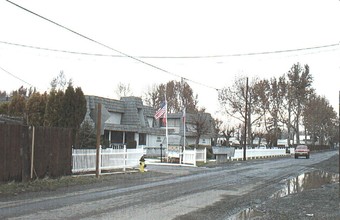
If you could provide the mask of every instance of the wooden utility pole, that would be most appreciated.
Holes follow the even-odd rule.
[[[35,142],[35,126],[32,126],[32,137],[31,152],[31,164],[30,177],[31,181],[33,179],[34,167],[34,158]]]
[[[246,161],[246,156],[247,140],[247,122],[248,106],[248,76],[246,79],[246,89],[245,93],[246,91],[245,98],[245,116],[244,133],[244,138],[243,155],[243,160]]]
[[[96,144],[96,177],[99,178],[99,169],[100,163],[99,165],[100,157],[100,145],[101,127],[101,110],[102,106],[101,103],[98,103],[97,108],[97,125]]]
[[[340,90],[339,92],[339,129],[338,127],[339,131],[339,138],[338,136],[339,140],[338,142],[339,156],[339,177],[340,175]],[[340,180],[339,182],[339,199],[340,197]]]

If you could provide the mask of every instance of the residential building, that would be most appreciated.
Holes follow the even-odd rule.
[[[125,144],[130,148],[138,148],[143,147],[158,155],[161,143],[163,146],[163,150],[166,145],[166,127],[162,121],[162,119],[156,120],[154,117],[156,110],[152,107],[144,105],[142,99],[138,97],[123,97],[119,100],[110,99],[96,96],[86,96],[87,104],[87,113],[84,119],[95,125],[97,116],[97,104],[102,103],[102,124],[102,133],[104,136],[106,147],[112,145]],[[182,113],[175,113],[173,114],[168,114],[167,124],[169,145],[178,146],[183,146],[184,138],[184,127]],[[195,129],[195,114],[186,114],[186,139],[186,146],[195,145],[197,135],[197,131]],[[213,121],[211,115],[207,113],[203,113],[203,117],[209,127],[204,133],[200,135],[199,141],[199,145],[211,146],[211,140],[213,136]]]

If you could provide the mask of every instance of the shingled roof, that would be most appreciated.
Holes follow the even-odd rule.
[[[94,125],[96,118],[95,119],[96,111],[96,106],[98,103],[102,103],[102,114],[107,115],[111,113],[122,113],[121,124],[117,124],[105,123],[104,127],[109,130],[126,131],[145,133],[162,133],[165,131],[160,131],[160,129],[152,128],[149,126],[147,118],[149,117],[153,117],[155,113],[155,109],[149,106],[144,106],[141,98],[132,96],[128,97],[123,97],[119,100],[110,99],[101,97],[93,96],[86,96],[88,110],[85,119],[93,123]]]
[[[123,115],[121,124],[124,125],[134,125],[141,126],[142,124],[139,114],[138,110],[139,108],[139,111],[143,111],[143,104],[141,98],[135,97],[122,97],[121,100],[123,101],[124,105],[124,113]],[[143,116],[143,120],[145,121],[145,119]]]
[[[88,108],[91,109],[91,110],[96,108],[96,104],[100,103],[109,111],[121,113],[124,113],[125,108],[124,107],[124,101],[111,99],[107,98],[100,97],[96,96],[85,96],[87,101]]]

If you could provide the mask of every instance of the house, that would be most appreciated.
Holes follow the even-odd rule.
[[[209,113],[202,113],[196,114],[190,113],[186,113],[185,123],[185,139],[184,137],[184,122],[182,113],[173,113],[168,115],[168,129],[169,137],[173,136],[172,135],[181,137],[178,139],[173,138],[171,139],[179,141],[179,143],[173,143],[169,139],[169,145],[179,144],[179,145],[183,146],[184,138],[185,140],[185,146],[195,146],[196,142],[196,138],[198,134],[197,130],[197,123],[204,127],[202,133],[201,131],[200,137],[198,141],[198,146],[207,146],[205,147],[211,146],[212,142],[211,141],[214,137],[213,119]]]
[[[159,155],[161,143],[163,147],[163,151],[166,144],[166,126],[163,124],[162,119],[156,120],[154,117],[156,110],[152,107],[144,105],[142,99],[138,97],[123,97],[119,100],[110,99],[96,96],[85,96],[87,103],[87,112],[84,120],[85,120],[95,125],[97,116],[97,104],[102,103],[102,133],[104,136],[104,143],[108,146],[113,145],[126,144],[128,148],[139,148],[144,147],[151,154],[155,154]],[[168,136],[169,146],[183,146],[184,138],[184,127],[182,113],[176,113],[172,114],[168,114],[167,124],[168,130]],[[186,136],[185,141],[187,146],[195,144],[197,134],[194,123],[195,119],[194,114],[186,114]],[[204,113],[203,115],[209,128],[205,133],[200,135],[199,145],[211,146],[211,139],[213,136],[212,118],[210,114]]]

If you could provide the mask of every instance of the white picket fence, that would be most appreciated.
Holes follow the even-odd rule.
[[[286,149],[282,148],[282,149],[277,148],[279,149],[246,149],[246,157],[250,159],[263,158],[268,157],[283,156],[287,155],[286,153]],[[233,160],[243,159],[243,149],[236,149],[235,152],[234,156],[231,157],[232,161]]]
[[[127,150],[125,146],[121,149],[114,149],[110,148],[106,149],[100,149],[100,159],[99,163],[100,170],[121,169],[125,170],[127,168],[131,168],[138,167],[140,158],[142,157],[144,152],[143,148],[137,149],[128,149]],[[72,172],[75,173],[92,171],[96,171],[96,149],[72,149]]]
[[[196,148],[193,150],[189,150],[185,149],[183,152],[183,163],[186,164],[194,164],[192,165],[196,166],[196,162],[202,162],[206,163],[207,159],[207,152],[206,148],[204,149],[196,149]]]

